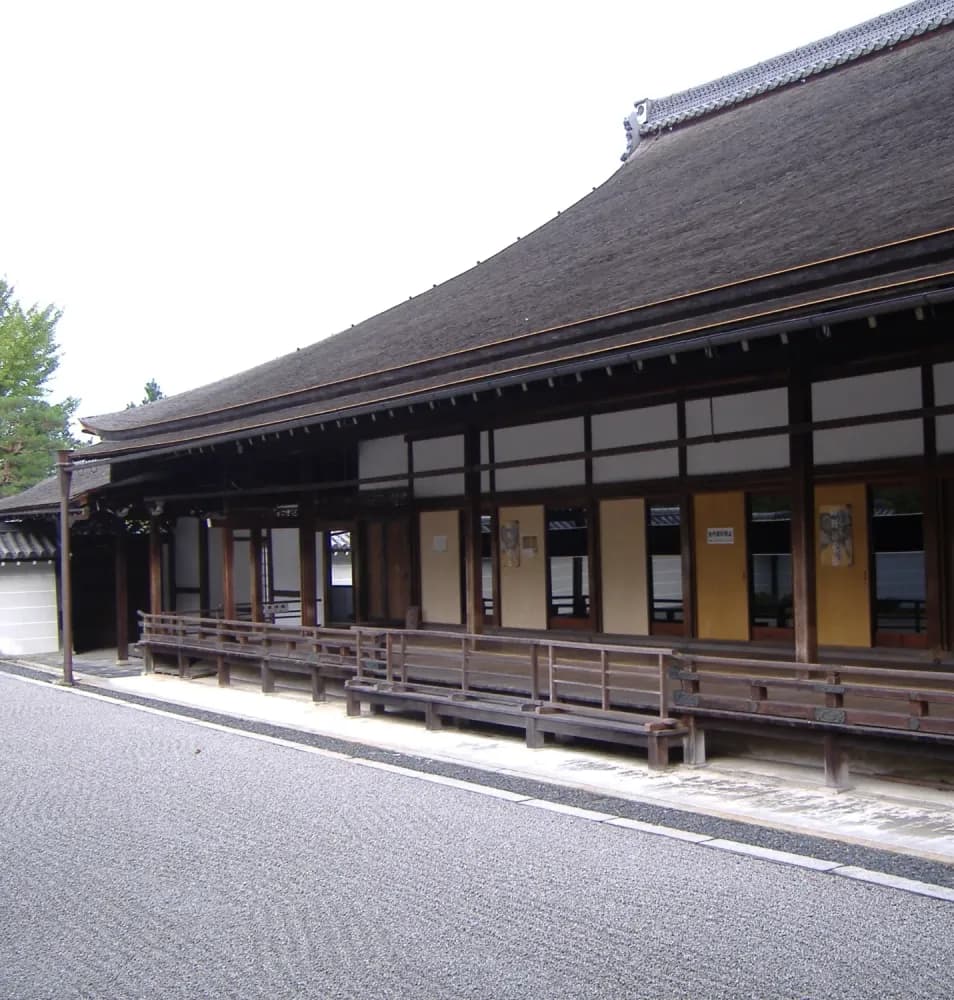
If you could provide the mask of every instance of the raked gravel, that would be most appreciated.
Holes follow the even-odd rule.
[[[195,998],[562,997],[824,998],[949,997],[954,993],[954,904],[734,854],[497,798],[207,728],[0,675],[0,996],[6,1000]]]

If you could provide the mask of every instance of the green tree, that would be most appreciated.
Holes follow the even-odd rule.
[[[131,401],[125,407],[126,410],[150,403],[164,398],[164,395],[156,379],[152,378],[144,384],[144,396],[139,404]]]
[[[70,398],[54,404],[49,401],[47,383],[57,369],[60,358],[54,331],[62,313],[51,304],[42,309],[33,306],[24,310],[16,299],[13,287],[0,278],[0,495],[10,495],[29,487],[52,473],[55,467],[55,453],[58,449],[75,447],[77,443],[70,431],[70,420],[78,405],[78,400]]]

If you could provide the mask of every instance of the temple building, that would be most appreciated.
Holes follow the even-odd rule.
[[[123,537],[130,522],[149,525],[148,539],[116,542],[116,622],[101,637],[118,643],[134,609],[289,629],[374,627],[474,637],[670,650],[685,658],[656,702],[664,714],[712,729],[772,725],[827,736],[903,730],[908,746],[954,738],[954,247],[954,2],[921,1],[683,94],[639,101],[626,122],[624,162],[605,183],[538,229],[467,272],[326,340],[238,375],[138,408],[83,420],[100,442],[72,455],[74,536]],[[851,683],[828,676],[828,690],[796,688],[826,663],[892,675],[885,683],[905,705],[851,704]],[[51,482],[0,504],[0,515],[36,518],[55,511],[60,492]],[[765,695],[767,665],[786,667],[795,694]],[[723,688],[686,679],[707,657],[724,666]],[[939,696],[910,697],[900,672],[907,671]],[[748,683],[743,695],[728,693],[731,662]]]

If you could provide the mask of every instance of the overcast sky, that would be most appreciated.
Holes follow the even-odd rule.
[[[199,0],[0,0],[2,127],[0,146],[0,271],[24,303],[55,304],[64,311],[58,330],[63,357],[53,393],[80,397],[83,416],[119,410],[155,377],[167,395],[223,377],[329,335],[471,267],[572,204],[616,170],[626,142],[621,122],[640,97],[661,97],[829,34],[897,6],[889,0],[802,0],[800,5],[736,0],[669,3],[600,0],[456,3]]]

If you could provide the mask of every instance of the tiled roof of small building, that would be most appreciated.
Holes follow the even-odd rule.
[[[55,557],[56,551],[55,547],[51,541],[45,537],[28,530],[0,525],[0,562],[49,560]]]
[[[950,0],[918,0],[913,3],[822,39],[718,79],[660,99],[647,99],[636,102],[635,110],[624,122],[628,135],[628,144],[623,159],[634,153],[639,137],[669,129],[688,121],[732,106],[790,84],[803,82],[810,77],[888,48],[954,22],[954,2]]]

